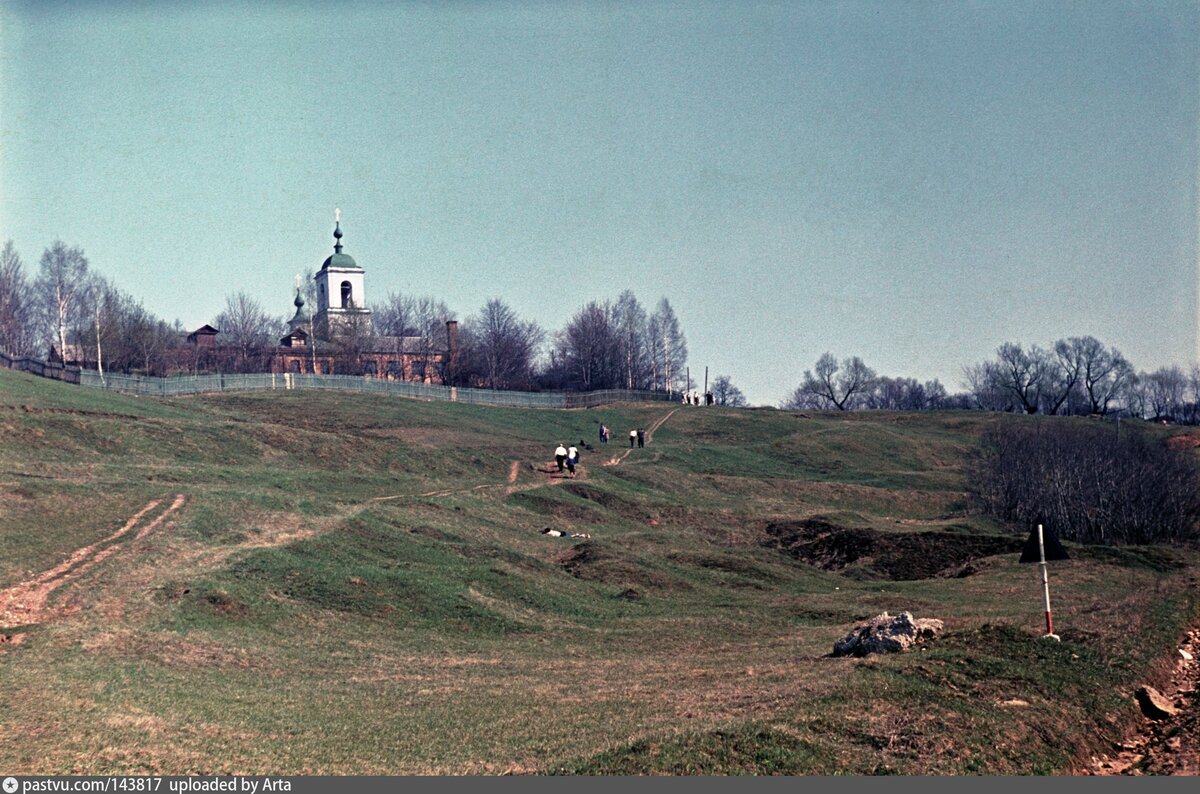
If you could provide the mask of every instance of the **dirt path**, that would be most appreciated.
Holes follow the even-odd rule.
[[[673,409],[650,425],[646,432],[646,444],[650,443],[654,432],[659,429],[679,408]],[[633,450],[632,446],[621,454],[603,463],[602,466],[610,466],[619,465]]]
[[[1084,774],[1103,776],[1182,775],[1200,775],[1200,625],[1192,628],[1186,637],[1171,677],[1170,687],[1162,695],[1180,711],[1175,716],[1161,720],[1146,719],[1134,738],[1114,748],[1113,755],[1095,758]]]
[[[380,502],[419,498],[442,497],[495,488],[505,488],[507,494],[548,485],[557,485],[570,480],[588,478],[586,469],[580,464],[577,478],[572,478],[564,475],[554,476],[558,471],[553,462],[543,464],[539,467],[531,465],[534,470],[550,476],[547,480],[526,485],[515,485],[520,467],[520,461],[511,461],[506,482],[480,485],[469,488],[457,489],[446,489],[414,494],[400,494],[371,498],[369,502]],[[646,431],[646,440],[648,444],[654,433],[679,409],[675,408],[653,422]],[[611,466],[619,464],[633,451],[631,447],[620,455],[601,463],[602,466]]]
[[[0,591],[0,626],[18,626],[38,624],[65,614],[66,610],[53,608],[48,604],[49,596],[56,590],[75,581],[82,575],[116,552],[119,547],[117,541],[142,524],[133,540],[143,538],[181,508],[186,501],[184,494],[178,494],[167,508],[147,523],[142,522],[163,504],[163,499],[153,500],[132,516],[116,531],[99,541],[79,549],[58,565],[31,578]]]

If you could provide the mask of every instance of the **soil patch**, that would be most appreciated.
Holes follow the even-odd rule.
[[[1179,450],[1194,449],[1200,447],[1200,435],[1187,433],[1182,434],[1169,437],[1165,442],[1168,447],[1174,450]]]
[[[640,518],[645,517],[645,511],[635,505],[624,498],[585,483],[572,481],[563,486],[564,490],[574,495],[624,515]]]
[[[77,550],[57,566],[0,591],[0,625],[13,626],[39,624],[55,617],[62,617],[71,610],[65,607],[50,607],[49,600],[51,593],[73,582],[118,550],[118,541],[137,527],[147,515],[160,506],[162,499],[157,499],[147,504],[116,531],[101,540]],[[185,503],[186,497],[180,493],[167,509],[137,531],[134,539],[141,539],[150,531],[158,526]]]
[[[587,504],[576,504],[537,493],[522,491],[509,496],[506,501],[514,505],[541,515],[549,516],[560,521],[572,521],[599,522],[603,520],[603,514]]]
[[[105,412],[63,408],[39,407],[24,405],[17,406],[13,405],[0,405],[0,410],[15,411],[33,414],[49,414],[108,418],[139,421],[142,417],[133,415]]]
[[[813,518],[802,521],[770,523],[765,527],[762,545],[777,549],[793,558],[829,571],[841,571],[852,566],[856,577],[908,581],[943,576],[968,576],[980,569],[977,560],[997,554],[1021,552],[1022,541],[1018,538],[963,534],[944,531],[902,532],[882,532],[871,529],[841,527],[820,518]]]
[[[691,586],[681,579],[623,558],[591,541],[586,541],[575,546],[559,558],[559,564],[566,572],[579,579],[617,585],[635,593],[640,597],[641,591],[647,589],[670,590],[688,590]]]
[[[1178,713],[1168,719],[1143,721],[1137,734],[1130,740],[1116,746],[1111,754],[1095,758],[1085,774],[1109,776],[1116,775],[1200,775],[1200,658],[1200,626],[1189,631],[1181,644],[1181,650],[1164,693]]]

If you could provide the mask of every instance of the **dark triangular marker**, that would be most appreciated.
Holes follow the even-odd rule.
[[[1044,528],[1043,533],[1043,539],[1046,561],[1062,560],[1071,559],[1052,531]],[[1037,563],[1041,561],[1039,550],[1038,530],[1035,526],[1024,546],[1019,563]]]

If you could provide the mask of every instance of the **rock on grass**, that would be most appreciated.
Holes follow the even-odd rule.
[[[936,619],[914,619],[911,613],[905,611],[893,617],[886,612],[871,619],[866,625],[857,627],[840,640],[834,643],[833,656],[863,656],[874,653],[903,652],[922,641],[933,637],[943,629],[943,621]]]

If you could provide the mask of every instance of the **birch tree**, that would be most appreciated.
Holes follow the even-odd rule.
[[[622,380],[621,386],[626,389],[640,389],[645,387],[649,378],[649,369],[647,345],[647,313],[631,290],[625,290],[619,295],[612,312],[612,320],[617,343]]]
[[[60,240],[45,250],[39,264],[39,274],[35,283],[35,291],[53,337],[57,342],[59,354],[65,356],[68,326],[77,322],[80,297],[87,285],[88,261],[81,248],[68,246]]]
[[[675,386],[683,378],[687,362],[687,343],[678,320],[667,298],[663,296],[650,318],[648,326],[652,367],[652,388],[673,393]]]

